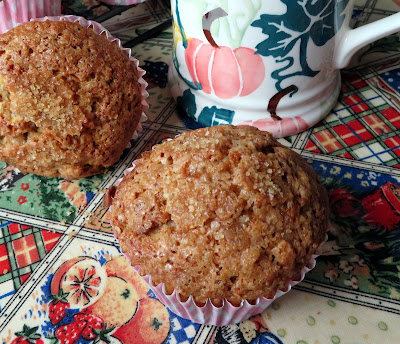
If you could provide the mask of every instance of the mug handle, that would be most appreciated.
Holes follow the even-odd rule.
[[[372,42],[394,33],[400,31],[400,13],[396,13],[382,19],[362,26],[355,29],[348,28],[341,38],[336,48],[334,58],[334,64],[336,69],[341,69],[345,67],[349,64],[350,60],[354,53],[363,47]]]

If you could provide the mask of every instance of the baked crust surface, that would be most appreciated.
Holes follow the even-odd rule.
[[[301,156],[278,143],[269,133],[250,127],[217,126],[188,132],[154,147],[152,151],[144,153],[142,158],[136,161],[136,166],[121,182],[112,201],[111,216],[122,250],[130,257],[133,266],[140,265],[142,275],[151,274],[154,283],[165,283],[168,294],[176,289],[184,299],[192,295],[199,305],[209,299],[218,306],[224,298],[237,305],[244,299],[252,301],[260,297],[273,297],[277,290],[286,290],[289,281],[295,279],[325,238],[328,219],[328,199],[326,190],[320,184],[317,175]]]
[[[141,94],[137,69],[126,53],[104,36],[95,34],[91,28],[87,29],[78,24],[65,21],[55,22],[51,21],[39,22],[33,21],[15,28],[0,36],[0,159],[19,168],[22,172],[54,177],[76,178],[88,176],[100,172],[117,161],[130,140],[142,114]]]

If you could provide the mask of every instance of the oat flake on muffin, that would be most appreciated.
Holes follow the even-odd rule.
[[[59,176],[67,178],[79,178],[102,172],[109,166],[116,162],[129,142],[139,122],[142,111],[142,97],[137,67],[129,58],[128,53],[102,35],[95,34],[92,29],[67,21],[48,21],[41,22],[33,21],[15,28],[0,36],[0,159],[18,168],[25,173],[33,173],[45,176]]]
[[[301,156],[278,143],[269,133],[260,131],[254,127],[217,126],[188,132],[154,147],[152,151],[144,153],[142,158],[135,162],[135,168],[125,176],[118,186],[112,201],[111,220],[122,249],[129,257],[133,266],[140,265],[142,275],[150,275],[154,284],[164,283],[168,294],[176,290],[184,300],[191,296],[199,306],[209,299],[217,306],[225,299],[237,306],[243,300],[253,301],[261,297],[272,298],[278,290],[286,290],[290,281],[297,278],[300,271],[306,266],[326,235],[328,216],[328,202],[326,190],[320,185],[317,175]]]

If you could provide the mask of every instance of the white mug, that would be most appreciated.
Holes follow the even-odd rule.
[[[388,17],[355,29],[350,29],[349,24],[353,8],[353,0],[171,0],[174,34],[173,63],[168,74],[172,96],[187,115],[206,126],[225,124],[252,125],[271,132],[277,137],[292,135],[308,129],[326,116],[336,103],[339,93],[341,81],[339,70],[347,65],[355,52],[369,43],[400,30],[400,12]]]

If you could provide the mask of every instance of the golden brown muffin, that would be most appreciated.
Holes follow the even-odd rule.
[[[126,53],[104,36],[95,34],[91,28],[87,29],[77,23],[44,21],[46,22],[31,22],[17,27],[0,36],[0,160],[15,166],[25,173],[33,173],[45,176],[60,176],[68,178],[77,178],[99,173],[117,161],[130,140],[139,121],[142,111],[142,98],[137,68]]]
[[[224,298],[237,305],[244,299],[252,301],[260,297],[272,298],[278,290],[286,290],[289,281],[298,278],[299,273],[325,238],[328,218],[328,203],[327,192],[320,184],[316,174],[300,155],[278,143],[269,133],[260,131],[254,127],[218,126],[191,131],[159,145],[138,160],[135,168],[123,178],[112,200],[111,219],[122,249],[130,258],[133,266],[140,265],[142,275],[151,274],[154,284],[165,283],[167,292],[171,293],[175,289],[185,298],[192,296],[199,305],[209,298],[218,306]]]

